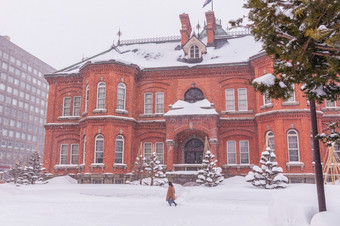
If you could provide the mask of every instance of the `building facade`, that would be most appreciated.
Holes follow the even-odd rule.
[[[255,91],[249,83],[254,79],[272,72],[274,63],[261,51],[261,43],[256,43],[248,31],[226,32],[222,27],[220,21],[215,18],[214,12],[210,11],[206,13],[206,23],[202,32],[196,34],[192,30],[188,14],[180,14],[181,25],[180,37],[174,37],[124,41],[97,55],[52,74],[44,75],[49,84],[48,115],[47,113],[44,164],[48,172],[54,175],[72,174],[77,176],[80,183],[124,183],[133,169],[140,148],[146,160],[154,150],[159,160],[166,168],[168,176],[174,178],[184,171],[197,170],[201,166],[205,136],[209,140],[211,151],[216,157],[225,176],[246,174],[258,162],[267,140],[271,148],[275,150],[278,163],[292,180],[308,181],[308,175],[314,173],[310,115],[309,104],[297,85],[291,98],[286,101],[272,100]],[[325,122],[339,120],[340,113],[339,101],[319,105],[317,114],[320,131],[326,129]],[[323,145],[320,149],[325,152]]]
[[[45,134],[44,127],[47,110],[48,82],[44,79],[43,74],[55,71],[55,69],[21,48],[10,41],[9,37],[5,36],[0,36],[0,103],[0,169],[4,170],[9,168],[13,163],[23,163],[27,160],[32,151],[39,151],[43,156]]]

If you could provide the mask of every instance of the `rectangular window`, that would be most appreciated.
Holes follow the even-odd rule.
[[[297,136],[288,136],[288,144],[289,160],[291,162],[295,162],[299,161],[299,152],[298,141]]]
[[[105,109],[105,97],[106,97],[105,95],[106,89],[105,85],[101,85],[103,86],[99,86],[98,89],[97,107],[97,109]]]
[[[249,141],[245,140],[241,140],[240,143],[240,163],[243,164],[249,164]]]
[[[294,85],[292,85],[293,91],[289,94],[292,96],[285,101],[283,102],[295,102],[295,90]]]
[[[226,106],[226,111],[235,111],[235,100],[234,89],[227,89],[225,90]]]
[[[153,98],[152,93],[145,93],[144,96],[144,113],[147,114],[152,114],[153,106]]]
[[[78,163],[79,149],[79,145],[77,144],[71,144],[71,164],[73,164],[77,165]]]
[[[123,147],[124,143],[123,139],[117,137],[116,139],[115,156],[115,163],[122,164],[123,162]]]
[[[83,145],[83,164],[85,164],[86,160],[86,136],[84,136]]]
[[[152,144],[151,142],[147,142],[145,143],[144,144],[144,157],[147,162],[149,162],[151,158],[152,150]]]
[[[73,106],[73,115],[76,116],[80,116],[80,108],[81,98],[80,96],[76,96],[74,97]]]
[[[264,105],[268,105],[272,103],[271,98],[269,98],[267,93],[266,92],[263,96],[263,101]]]
[[[230,164],[234,164],[238,163],[236,161],[236,141],[227,141],[227,163]]]
[[[156,92],[156,113],[160,113],[158,114],[164,113],[164,93],[162,92]]]
[[[85,112],[89,111],[88,110],[89,95],[89,87],[87,84],[85,94]]]
[[[71,97],[64,97],[63,106],[63,116],[70,116],[70,111]]]
[[[61,144],[60,151],[60,164],[67,164],[68,152],[68,144]]]
[[[164,143],[160,142],[157,142],[156,145],[156,152],[157,158],[160,163],[160,164],[164,164]]]
[[[126,89],[125,85],[121,83],[121,84],[118,85],[117,96],[117,109],[124,110],[125,110],[125,103],[126,93]]]
[[[334,101],[328,100],[324,101],[326,102],[326,108],[335,108],[336,106],[336,102]]]
[[[246,111],[248,110],[247,101],[247,89],[245,88],[239,88],[238,91],[238,110],[241,111]]]

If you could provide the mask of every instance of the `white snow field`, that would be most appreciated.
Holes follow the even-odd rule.
[[[340,226],[340,185],[325,185],[328,211],[317,215],[317,207],[316,186],[312,184],[289,184],[285,190],[266,190],[254,187],[240,176],[227,179],[220,185],[212,188],[203,186],[193,187],[184,187],[175,183],[178,207],[169,206],[165,200],[167,187],[128,185],[77,184],[74,180],[68,176],[51,179],[48,184],[40,184],[16,187],[12,184],[0,184],[0,226],[41,226],[64,226],[73,225],[104,226],[108,225],[113,226],[135,225],[142,226],[228,226],[314,226]]]

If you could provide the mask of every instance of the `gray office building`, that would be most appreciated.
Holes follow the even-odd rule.
[[[48,84],[42,75],[56,71],[55,69],[37,58],[23,49],[11,42],[9,36],[0,36],[0,129],[0,171],[7,169],[13,164],[18,162],[24,164],[28,159],[32,152],[37,151],[43,156],[44,150],[44,140],[45,136],[44,125],[46,119],[48,90]]]

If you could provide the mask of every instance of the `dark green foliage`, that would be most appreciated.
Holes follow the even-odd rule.
[[[279,98],[288,99],[293,84],[299,84],[309,100],[315,100],[320,103],[325,99],[334,100],[338,99],[340,95],[339,79],[340,67],[340,5],[339,0],[249,0],[244,6],[250,10],[248,17],[253,22],[252,27],[252,32],[256,40],[263,42],[263,47],[267,54],[272,57],[274,64],[274,73],[276,76],[275,84],[269,87],[259,83],[253,83],[254,88],[263,94],[266,93],[272,98],[278,99]]]

